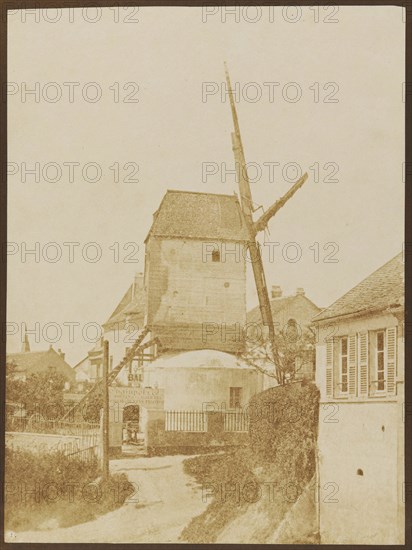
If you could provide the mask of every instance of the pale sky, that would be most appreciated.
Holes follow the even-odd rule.
[[[237,107],[247,162],[259,164],[262,178],[251,184],[254,201],[266,209],[293,184],[284,180],[282,169],[293,182],[293,162],[309,173],[309,180],[269,224],[271,242],[278,242],[271,260],[266,246],[264,260],[268,285],[280,284],[286,295],[303,286],[308,297],[321,307],[327,306],[402,249],[404,229],[404,185],[401,178],[404,155],[404,104],[402,100],[405,28],[400,7],[340,7],[335,15],[302,7],[300,13],[282,12],[282,8],[262,8],[260,20],[252,24],[253,12],[239,13],[239,21],[221,11],[207,16],[200,8],[140,8],[136,15],[130,10],[103,9],[96,24],[84,20],[81,10],[63,10],[57,23],[48,22],[57,15],[54,9],[40,15],[38,22],[15,11],[9,15],[9,110],[8,129],[10,170],[18,171],[8,179],[8,241],[16,244],[8,265],[8,322],[43,328],[50,322],[61,325],[62,337],[53,347],[61,347],[72,366],[93,346],[81,333],[87,323],[104,323],[132,281],[134,272],[144,270],[144,241],[154,213],[167,188],[232,194],[238,187],[233,175],[222,178],[222,164],[230,171],[234,166],[231,144],[232,119],[228,101],[221,98],[224,75],[223,60],[228,63],[233,85],[243,90]],[[50,184],[41,173],[47,163],[58,163],[62,170],[61,180]],[[99,243],[102,260],[91,264],[80,251],[89,242]],[[102,180],[92,184],[81,175],[86,163],[99,163]],[[54,264],[43,259],[43,249],[53,257],[53,250],[44,246],[52,241],[59,244],[63,257]],[[32,350],[46,349],[56,333],[51,329],[47,338],[30,336]],[[133,171],[133,163],[138,166],[137,181],[114,183],[115,163],[119,163],[121,180]],[[252,274],[248,271],[248,306],[258,304]],[[40,165],[40,182],[30,175],[22,182],[23,162],[29,168]],[[7,341],[9,352],[21,350],[21,329]],[[40,242],[40,262],[31,255],[22,258],[23,243],[31,250]],[[283,258],[282,249],[293,258],[296,249],[287,244],[298,243],[302,259],[293,263]],[[83,89],[92,97],[97,85],[103,96],[95,103],[83,99]],[[216,167],[215,174],[203,179],[204,162]],[[121,261],[138,247],[137,264]],[[69,262],[69,248],[62,243],[77,242],[73,262]],[[32,90],[38,81],[39,97],[21,94],[25,87]],[[75,341],[70,344],[68,323],[76,323]],[[69,181],[69,162],[76,162],[74,183]],[[70,102],[67,82],[74,82],[74,102]],[[323,181],[337,166],[336,182]],[[206,82],[215,93],[201,98]],[[336,264],[322,261],[335,250]],[[56,88],[63,96],[54,103],[45,99],[54,97]],[[315,243],[319,243],[319,262],[314,261]],[[120,262],[113,261],[118,242]],[[45,174],[49,180],[55,176],[52,167]],[[268,164],[276,163],[272,180]],[[301,91],[300,101],[293,101],[296,90]],[[254,102],[254,90],[260,91],[261,98]],[[126,95],[139,102],[122,102]],[[120,102],[113,101],[118,89]],[[95,176],[92,167],[86,177]],[[92,10],[85,17],[96,17]],[[127,17],[139,22],[124,22]]]

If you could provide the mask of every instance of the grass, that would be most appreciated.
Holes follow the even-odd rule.
[[[248,454],[250,449],[240,449],[242,450],[212,455],[201,455],[184,461],[184,471],[195,478],[202,488],[203,498],[210,500],[210,504],[202,514],[193,519],[183,531],[181,536],[182,540],[192,543],[213,543],[218,535],[226,525],[246,509],[248,504],[242,496],[242,489],[249,483],[258,482],[251,468],[251,458]]]
[[[203,498],[207,497],[208,506],[204,512],[191,520],[181,534],[181,541],[192,543],[219,543],[219,536],[228,529],[232,529],[231,537],[238,539],[232,542],[247,542],[264,543],[271,542],[271,538],[287,512],[299,497],[314,475],[319,399],[318,389],[312,384],[287,386],[273,388],[255,396],[253,410],[259,414],[251,419],[250,446],[245,448],[214,455],[205,455],[187,459],[184,463],[185,472],[193,477],[202,488]],[[257,488],[256,500],[244,487]],[[242,541],[242,531],[248,540]],[[268,410],[271,414],[261,414]]]
[[[6,449],[5,456],[5,513],[4,520],[5,530],[20,531],[66,527],[93,520],[97,517],[121,506],[133,490],[125,474],[113,474],[106,483],[102,481],[97,460],[86,462],[70,459],[59,453],[41,455],[21,450]]]

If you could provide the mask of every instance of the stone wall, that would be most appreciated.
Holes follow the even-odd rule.
[[[217,262],[212,261],[211,255],[204,255],[204,241],[192,239],[167,239],[151,238],[147,244],[145,281],[147,294],[147,323],[152,329],[152,334],[159,337],[164,349],[186,350],[208,348],[231,352],[239,351],[243,343],[243,330],[246,320],[246,278],[245,261],[242,256],[227,253]],[[228,246],[236,247],[236,243],[228,243]]]
[[[6,447],[22,450],[30,451],[36,453],[47,453],[55,451],[61,451],[66,450],[72,447],[74,452],[82,448],[82,440],[80,436],[70,435],[48,434],[21,432],[6,432],[5,439]]]

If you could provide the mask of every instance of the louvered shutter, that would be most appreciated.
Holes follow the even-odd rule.
[[[333,350],[333,338],[328,338],[326,345],[326,397],[333,397],[333,355],[334,357]]]
[[[359,354],[359,395],[364,396],[368,396],[369,384],[369,379],[368,356],[368,332],[363,332],[358,334]]]
[[[348,385],[349,395],[354,396],[356,395],[356,368],[357,364],[356,345],[356,335],[352,335],[348,337],[348,342],[349,348],[348,352],[349,358],[348,365],[349,363],[348,378]]]
[[[396,343],[396,327],[391,327],[386,330],[387,354],[387,393],[392,395],[396,394]]]

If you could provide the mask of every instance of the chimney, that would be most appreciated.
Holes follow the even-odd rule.
[[[305,296],[305,293],[304,288],[300,287],[299,286],[296,290],[296,295],[299,296]]]
[[[64,354],[60,348],[59,347],[58,352],[59,354],[64,361],[65,358],[65,352]]]
[[[276,298],[280,298],[282,295],[282,290],[280,286],[278,285],[272,285],[271,293],[271,297],[272,299]]]

